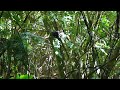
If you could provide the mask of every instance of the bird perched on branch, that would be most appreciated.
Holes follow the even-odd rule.
[[[65,30],[61,30],[59,31],[55,31],[51,32],[51,36],[55,38],[60,39],[64,34],[65,36],[64,31]]]

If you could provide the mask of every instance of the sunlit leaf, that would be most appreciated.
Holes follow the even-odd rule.
[[[104,49],[99,49],[104,53],[106,54],[104,55],[108,55],[105,51]]]

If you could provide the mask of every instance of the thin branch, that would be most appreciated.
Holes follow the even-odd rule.
[[[32,11],[28,12],[28,13],[25,18],[22,24],[20,25],[23,25],[25,23],[29,16],[31,12]]]
[[[120,11],[117,11],[117,12],[116,25],[115,34],[115,38],[119,38],[119,28],[120,20],[119,22],[120,18]]]
[[[87,29],[91,29],[89,27],[89,25],[85,16],[84,12],[81,11],[81,13],[83,17],[85,24],[87,27]]]
[[[58,28],[56,20],[53,18],[54,20],[53,25],[56,31],[58,31]]]
[[[97,19],[94,25],[94,28],[96,28],[99,20],[101,16],[101,13],[103,12],[98,12]]]

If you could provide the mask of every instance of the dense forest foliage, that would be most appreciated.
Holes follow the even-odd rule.
[[[120,79],[120,60],[120,31],[119,27],[120,23],[120,11],[0,11],[0,78],[3,79]]]

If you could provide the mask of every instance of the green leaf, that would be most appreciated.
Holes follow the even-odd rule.
[[[20,78],[18,75],[17,79],[33,79],[33,75],[29,75],[28,77],[28,74],[24,74],[26,75],[20,75]]]
[[[28,79],[28,75],[20,75],[20,79]]]
[[[57,49],[60,48],[60,41],[57,39],[56,38],[53,42],[53,46]]]
[[[69,41],[67,44],[69,48],[73,48],[74,44]]]
[[[104,53],[106,54],[104,55],[108,55],[105,51],[105,50],[100,48],[100,50]]]
[[[98,30],[98,34],[99,34],[101,38],[106,37],[106,33],[102,30]]]
[[[20,79],[20,74],[17,74],[16,77],[16,79]]]

